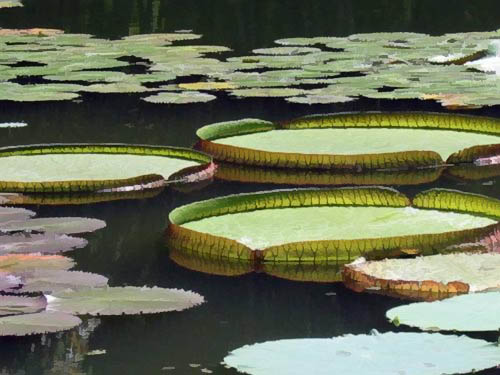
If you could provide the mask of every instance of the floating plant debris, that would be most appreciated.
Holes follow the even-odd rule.
[[[265,121],[252,119],[212,124],[198,130],[197,134],[201,139],[197,146],[202,150],[213,155],[216,160],[246,165],[287,168],[320,169],[350,168],[373,169],[403,169],[411,167],[441,166],[445,163],[456,163],[473,162],[478,159],[499,154],[500,144],[499,119],[491,118],[433,113],[402,113],[362,112],[309,116],[277,124],[273,124]]]
[[[387,312],[387,318],[397,325],[402,324],[417,327],[424,330],[435,330],[468,332],[479,331],[498,331],[500,327],[500,314],[498,314],[500,307],[500,292],[487,292],[483,293],[470,294],[458,296],[441,301],[412,303],[412,304],[400,306],[392,309]]]
[[[379,292],[425,300],[434,299],[441,299],[460,294],[486,291],[492,289],[500,289],[500,281],[497,274],[500,269],[500,253],[465,254],[458,253],[456,254],[437,255],[407,259],[389,259],[377,261],[367,262],[361,258],[344,268],[344,278],[348,285],[352,282],[358,288],[375,289]]]
[[[16,315],[4,317],[0,317],[0,336],[21,336],[37,334],[57,332],[71,329],[81,324],[82,322],[78,317],[68,314],[57,312],[51,312],[45,311],[43,312],[30,314]]]
[[[179,207],[169,214],[170,224],[167,231],[167,243],[172,248],[208,253],[214,256],[240,259],[255,262],[288,262],[351,261],[360,256],[376,259],[404,254],[408,249],[417,249],[422,254],[433,254],[447,251],[451,246],[467,242],[476,242],[491,235],[497,228],[500,209],[500,200],[461,192],[435,189],[420,193],[412,202],[401,193],[387,188],[367,187],[359,188],[277,190],[272,191],[234,195],[202,201]],[[282,226],[276,227],[268,223],[281,222]]]
[[[54,145],[14,146],[0,149],[0,167],[2,171],[0,190],[10,192],[52,192],[56,193],[71,192],[101,192],[140,190],[164,186],[166,180],[175,174],[177,182],[189,182],[189,175],[193,174],[201,178],[210,178],[212,175],[204,175],[200,172],[211,167],[211,158],[202,153],[186,149],[157,146],[144,146],[117,144],[78,145],[73,144]]]
[[[126,286],[128,287],[115,287],[95,288],[83,290],[67,290],[52,294],[48,296],[48,310],[56,311],[80,315],[97,315],[148,314],[172,311],[181,311],[201,304],[205,301],[202,296],[194,292],[175,289],[136,287]]]
[[[246,374],[255,375],[267,375],[276,374],[299,375],[307,373],[320,375],[335,374],[393,374],[424,375],[463,374],[484,369],[492,368],[500,364],[500,347],[482,340],[474,339],[462,336],[421,333],[382,333],[374,332],[370,335],[348,335],[331,338],[322,338],[292,339],[273,341],[244,346],[231,352],[224,359],[224,364]]]

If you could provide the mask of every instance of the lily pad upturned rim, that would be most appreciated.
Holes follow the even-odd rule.
[[[286,121],[275,123],[257,119],[245,119],[211,124],[198,129],[197,134],[200,139],[197,148],[214,156],[216,160],[232,163],[259,166],[314,169],[339,169],[350,168],[377,169],[399,169],[433,167],[449,164],[472,163],[479,158],[500,154],[500,144],[474,146],[459,150],[448,157],[445,162],[436,151],[406,151],[371,154],[342,155],[330,154],[305,154],[293,152],[274,152],[217,143],[217,139],[235,136],[278,130],[337,128],[393,128],[460,131],[493,135],[500,135],[500,119],[488,117],[431,112],[346,112],[312,115]]]
[[[128,144],[118,143],[56,143],[52,144],[39,144],[16,146],[0,147],[0,157],[45,155],[50,154],[116,154],[162,156],[188,160],[200,163],[199,166],[184,168],[167,178],[157,174],[151,174],[125,179],[97,180],[46,181],[34,182],[0,181],[0,192],[19,193],[67,193],[104,192],[129,191],[128,187],[132,187],[136,190],[157,189],[164,186],[166,182],[173,183],[181,183],[185,182],[183,178],[187,175],[198,172],[207,168],[212,164],[212,157],[202,152],[185,148],[157,145]]]
[[[478,195],[443,189],[434,189],[418,194],[411,203],[409,198],[394,189],[382,187],[346,187],[331,189],[320,188],[275,190],[252,193],[230,195],[193,203],[174,209],[169,216],[170,223],[167,229],[167,243],[172,248],[207,253],[213,256],[247,260],[259,264],[267,262],[307,262],[332,261],[352,261],[362,255],[371,260],[400,255],[408,249],[418,248],[421,254],[435,254],[457,243],[472,242],[491,234],[499,226],[498,222],[484,227],[431,234],[394,236],[390,237],[346,240],[341,239],[304,241],[287,243],[254,250],[239,241],[198,231],[183,227],[185,223],[211,217],[234,213],[274,208],[317,206],[362,206],[407,207],[455,211],[498,219],[500,215],[500,201],[495,199]]]

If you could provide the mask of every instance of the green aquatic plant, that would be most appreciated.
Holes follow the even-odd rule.
[[[497,311],[500,307],[500,292],[488,292],[486,293],[469,294],[451,298],[441,301],[412,303],[412,304],[400,306],[389,310],[386,314],[387,318],[391,321],[396,321],[400,324],[407,325],[425,330],[459,331],[464,332],[487,331],[498,331],[500,324],[500,316]]]
[[[113,315],[148,314],[172,311],[181,311],[204,303],[204,298],[200,295],[193,292],[176,289],[168,289],[155,287],[151,288],[143,287],[144,288],[127,286],[128,287],[116,287],[94,288],[83,290],[65,290],[51,294],[47,297],[48,301],[47,307],[49,310],[68,313],[78,315]]]
[[[465,374],[474,371],[496,367],[500,362],[500,347],[485,341],[462,336],[421,333],[379,333],[375,331],[368,335],[348,335],[330,338],[311,338],[270,341],[244,346],[232,351],[224,359],[223,364],[250,375],[265,375],[278,374],[299,375],[307,373],[320,375],[335,374],[376,374],[403,373],[409,375]]]
[[[21,1],[19,0],[0,0],[0,9],[3,8],[22,7],[23,5]]]
[[[260,263],[271,262],[300,262],[351,261],[362,255],[371,258],[383,258],[402,254],[409,249],[416,249],[423,254],[431,254],[444,251],[450,246],[466,242],[475,242],[495,231],[500,215],[500,205],[498,200],[457,192],[431,190],[414,199],[412,204],[406,196],[392,189],[372,187],[358,188],[277,190],[247,194],[239,194],[202,201],[179,207],[169,214],[170,224],[167,231],[167,242],[171,248],[183,249],[205,253],[224,258],[232,258]],[[355,222],[357,227],[363,227],[363,232],[355,231],[351,224]],[[278,228],[267,223],[277,222],[284,224]],[[429,220],[433,222],[433,227],[428,226]]]
[[[202,153],[187,149],[159,146],[126,145],[122,144],[54,144],[14,147],[7,147],[0,149],[0,166],[2,173],[0,184],[0,191],[11,192],[41,192],[62,193],[103,192],[157,189],[164,186],[171,177],[175,175],[175,183],[188,183],[211,177],[213,171],[210,157]],[[122,168],[123,165],[127,165],[126,169]]]
[[[81,324],[82,322],[80,318],[72,315],[58,312],[43,311],[38,313],[18,315],[9,316],[0,318],[0,336],[23,336],[37,334],[41,334],[57,332],[71,329]]]
[[[388,259],[377,261],[367,262],[363,260],[358,260],[346,266],[343,273],[347,285],[358,290],[362,289],[375,290],[379,293],[399,296],[422,300],[432,300],[448,298],[458,294],[479,292],[500,288],[500,281],[497,276],[500,268],[500,253],[486,253],[464,254],[453,254],[437,255],[407,259]],[[477,244],[477,250],[481,250],[481,244]]]
[[[402,169],[416,167],[440,166],[449,163],[455,164],[475,161],[480,158],[497,155],[500,147],[499,119],[491,118],[435,113],[404,113],[362,112],[360,113],[340,113],[328,115],[314,115],[274,124],[262,120],[250,119],[212,124],[201,128],[196,132],[200,140],[198,147],[220,161],[245,165],[286,168],[318,169]]]

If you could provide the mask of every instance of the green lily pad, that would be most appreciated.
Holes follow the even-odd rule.
[[[22,336],[57,332],[71,329],[81,324],[82,322],[79,318],[69,314],[54,312],[41,312],[41,313],[18,315],[3,317],[0,318],[0,336]]]
[[[82,248],[86,246],[88,242],[82,238],[68,236],[51,233],[34,234],[20,233],[13,234],[0,236],[0,255],[11,254],[23,254],[36,253],[51,254],[73,250],[78,248]]]
[[[108,282],[107,278],[97,274],[79,271],[69,271],[53,269],[37,269],[32,271],[17,273],[22,279],[22,288],[16,291],[18,293],[31,293],[35,292],[50,293],[54,293],[68,289],[77,290],[106,286]]]
[[[321,50],[317,48],[305,47],[271,47],[273,48],[268,48],[254,49],[252,52],[256,54],[271,55],[293,55],[306,54],[316,52],[320,52]]]
[[[458,296],[441,301],[412,303],[412,304],[397,307],[390,310],[386,313],[388,319],[396,323],[417,327],[424,330],[435,330],[468,332],[479,331],[498,331],[500,328],[500,316],[498,313],[500,306],[500,292],[489,292]]]
[[[48,304],[47,310],[69,313],[77,315],[98,315],[147,314],[174,311],[181,311],[198,305],[204,303],[204,298],[200,295],[194,292],[175,289],[136,287],[127,286],[129,287],[118,287],[96,288],[91,289],[74,291],[70,290],[63,291],[47,296]]]
[[[59,217],[57,218],[40,218],[21,221],[11,221],[7,223],[0,223],[0,232],[30,231],[45,232],[63,234],[71,234],[91,232],[104,228],[106,224],[104,221],[96,219],[72,217]]]
[[[22,7],[23,5],[21,1],[19,0],[0,0],[0,9],[3,8]]]
[[[196,131],[201,140],[199,148],[213,155],[216,159],[227,162],[263,166],[295,168],[337,168],[398,169],[412,167],[443,165],[445,160],[449,163],[473,162],[475,158],[496,155],[500,139],[498,128],[499,120],[491,118],[425,113],[386,113],[367,112],[355,113],[309,116],[278,124],[271,124],[264,129],[257,127],[252,132],[248,125],[260,120],[247,119],[236,122],[211,124]]]
[[[22,220],[24,221],[29,218],[35,215],[35,212],[26,209],[20,208],[4,207],[0,206],[0,226],[4,225],[8,225],[9,222],[14,221],[18,221]]]
[[[25,314],[36,313],[43,311],[47,305],[45,297],[41,296],[37,297],[15,296],[6,295],[2,295],[0,298],[0,316]]]
[[[195,91],[188,90],[184,92],[161,92],[155,95],[149,96],[141,99],[149,103],[162,104],[180,104],[199,103],[203,103],[211,101],[216,99],[216,97],[212,95]]]
[[[495,289],[500,289],[500,281],[497,274],[500,269],[500,253],[487,253],[475,254],[457,253],[455,254],[438,255],[408,259],[387,259],[379,261],[366,262],[362,258],[346,266],[344,272],[344,278],[354,284],[356,288],[376,289],[381,293],[395,294],[427,300],[432,299],[442,299],[458,294],[480,292]],[[469,244],[472,250],[482,250],[487,244],[483,247],[480,242]],[[462,249],[466,249],[467,244],[463,244]],[[487,236],[484,241],[491,240]]]
[[[349,261],[363,255],[376,258],[401,254],[403,250],[418,248],[424,255],[444,251],[452,245],[475,241],[492,233],[497,227],[500,214],[500,201],[485,197],[469,195],[465,193],[431,190],[418,196],[411,207],[408,198],[394,190],[381,188],[367,187],[359,188],[276,190],[272,191],[234,195],[199,202],[180,207],[171,212],[167,239],[172,248],[189,249],[225,257],[251,260],[255,262],[278,261]],[[281,222],[279,227],[268,223]]]
[[[246,374],[257,375],[285,374],[290,375],[299,375],[307,373],[320,375],[335,374],[391,374],[424,375],[463,374],[497,366],[500,362],[500,349],[495,345],[485,341],[461,336],[421,333],[395,333],[389,332],[383,334],[373,333],[369,335],[349,335],[331,338],[278,340],[244,346],[231,352],[224,359],[224,364]]]
[[[0,271],[11,273],[22,273],[37,270],[70,270],[75,264],[74,260],[68,257],[57,255],[26,254],[25,254],[12,254],[8,255],[0,255]]]
[[[83,192],[121,190],[138,190],[162,187],[167,179],[174,175],[179,176],[184,172],[189,173],[193,172],[193,168],[197,170],[210,167],[211,158],[206,155],[192,150],[159,146],[144,146],[113,144],[87,145],[70,145],[41,145],[6,148],[0,149],[0,167],[3,172],[0,184],[0,190],[4,191],[39,192]],[[127,164],[127,168],[122,167]]]

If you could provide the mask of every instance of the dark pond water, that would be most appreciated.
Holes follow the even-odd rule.
[[[226,194],[271,189],[275,186],[216,182],[200,190],[188,193],[169,190],[154,198],[76,206],[34,207],[40,216],[86,216],[106,220],[107,228],[88,236],[90,246],[69,254],[77,260],[78,269],[98,273],[109,277],[111,285],[144,285],[190,289],[204,295],[208,302],[200,307],[179,313],[126,317],[106,317],[87,321],[91,334],[78,330],[41,337],[0,339],[0,369],[6,373],[31,374],[57,373],[62,374],[201,374],[204,367],[216,374],[234,374],[219,364],[229,351],[245,344],[287,338],[328,337],[349,333],[366,333],[375,328],[382,332],[397,329],[385,321],[385,311],[404,302],[392,298],[351,292],[340,285],[291,282],[263,274],[253,274],[233,278],[213,276],[184,269],[170,260],[163,236],[168,214],[174,208],[190,202]],[[483,0],[452,0],[444,2],[425,0],[352,0],[282,1],[194,0],[172,1],[145,0],[25,0],[25,8],[0,10],[0,27],[50,27],[114,38],[130,34],[190,29],[205,36],[200,42],[226,45],[243,54],[254,48],[268,46],[277,38],[294,36],[345,35],[360,32],[393,31],[416,31],[435,33],[498,29],[499,2]],[[133,95],[90,95],[80,103],[18,104],[0,102],[0,122],[26,121],[29,127],[1,131],[0,146],[52,142],[117,142],[160,144],[190,147],[196,140],[195,130],[206,123],[249,117],[271,120],[291,118],[306,114],[352,110],[443,110],[438,105],[413,101],[389,102],[363,100],[353,104],[325,106],[304,106],[288,104],[281,100],[240,100],[221,97],[212,103],[183,106],[155,105],[141,102]],[[396,187],[411,195],[431,187],[447,187],[499,197],[500,190],[497,179],[466,183],[445,177],[434,183],[415,187]],[[107,354],[80,359],[77,353],[89,349],[105,349]],[[471,112],[482,115],[500,116],[498,107]],[[495,336],[483,336],[486,340],[497,340]],[[172,365],[174,370],[161,370]],[[496,374],[497,369],[483,374]]]

